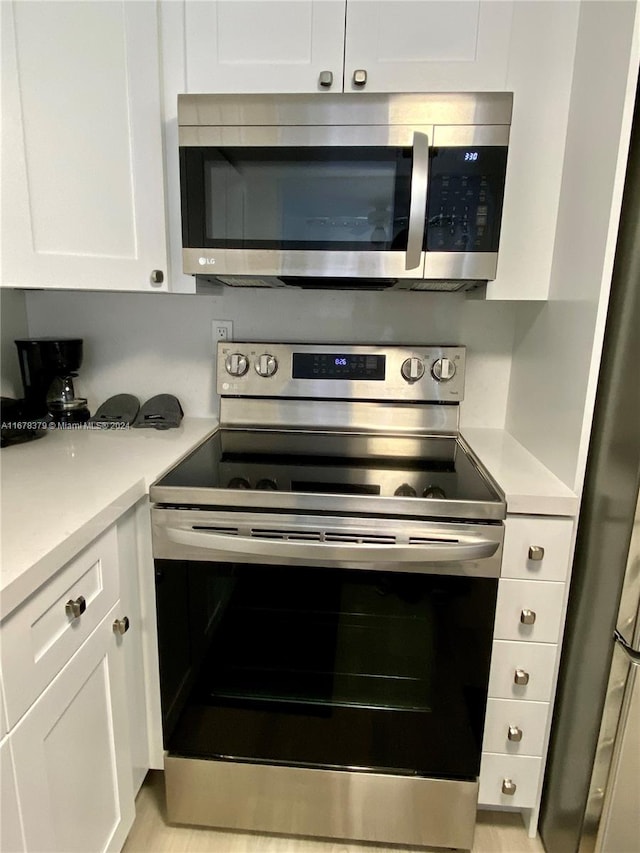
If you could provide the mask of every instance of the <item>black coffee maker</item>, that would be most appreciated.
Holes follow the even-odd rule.
[[[31,420],[49,420],[61,425],[86,422],[90,416],[86,398],[77,396],[74,387],[74,382],[83,357],[83,340],[75,338],[40,338],[16,340],[20,368],[25,397],[24,404],[24,416]]]

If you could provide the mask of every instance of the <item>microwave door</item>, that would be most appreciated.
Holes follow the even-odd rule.
[[[214,145],[184,145],[181,152],[182,179],[184,270],[187,274],[223,276],[380,279],[423,278],[429,128],[397,128],[390,141],[388,128],[352,128],[332,128],[331,140],[324,129],[312,128],[304,141],[297,131],[290,140],[281,127],[276,140],[265,135],[265,146],[256,133],[251,145],[246,144],[247,132],[236,140],[226,127],[223,140]]]

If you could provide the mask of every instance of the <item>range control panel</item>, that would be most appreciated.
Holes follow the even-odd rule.
[[[385,401],[408,401],[460,403],[464,393],[465,348],[460,346],[393,346],[285,344],[223,341],[218,343],[217,358],[217,391],[222,396],[272,397]]]

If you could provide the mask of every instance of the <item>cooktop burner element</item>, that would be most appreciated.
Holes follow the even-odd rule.
[[[465,353],[463,347],[341,347],[223,342],[218,347],[218,389],[221,395],[221,428],[151,488],[153,501],[170,505],[378,514],[409,517],[494,520],[505,518],[504,497],[458,434],[459,401],[463,398]]]

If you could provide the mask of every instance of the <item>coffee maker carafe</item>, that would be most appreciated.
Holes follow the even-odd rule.
[[[87,399],[77,395],[73,383],[83,359],[83,339],[67,338],[16,339],[20,367],[25,396],[25,415],[31,419],[45,419],[61,425],[86,422],[90,415],[87,405]]]

